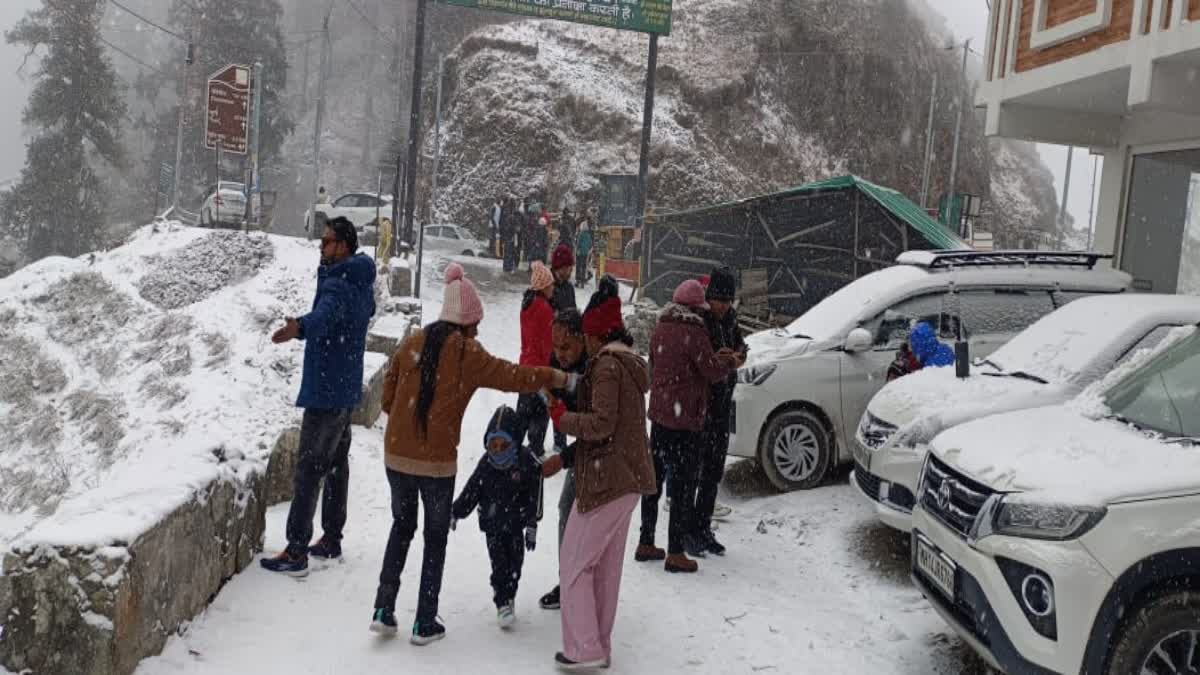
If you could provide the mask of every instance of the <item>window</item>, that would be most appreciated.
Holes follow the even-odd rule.
[[[358,205],[358,207],[372,208],[381,207],[383,204],[381,200],[375,196],[369,195],[360,195]]]
[[[349,195],[345,195],[341,197],[334,202],[334,206],[337,208],[353,208],[358,206],[358,195],[351,194]]]
[[[442,227],[446,238],[451,239],[457,240],[461,238],[457,232],[456,228],[450,227]]]
[[[1156,327],[1131,347],[1117,360],[1115,365],[1119,365],[1125,362],[1142,350],[1151,349],[1160,343],[1176,326],[1165,325]]]
[[[959,321],[955,307],[955,301],[951,295],[939,293],[919,296],[900,301],[864,326],[875,334],[875,347],[880,350],[897,349],[906,341],[911,330],[918,323],[924,321],[938,328],[939,336],[944,339],[955,339],[958,330]]]
[[[1194,335],[1168,350],[1152,362],[1112,389],[1107,396],[1107,401],[1114,414],[1143,429],[1174,437],[1200,437],[1200,336]]]
[[[1043,290],[993,289],[989,290],[965,290],[954,295],[950,306],[961,312],[967,330],[973,335],[1014,335],[1022,331],[1044,316],[1054,311],[1055,307],[1049,293]]]
[[[1134,157],[1130,179],[1121,257],[1121,268],[1134,276],[1134,289],[1145,292],[1200,294],[1200,148],[1187,150],[1138,155]]]

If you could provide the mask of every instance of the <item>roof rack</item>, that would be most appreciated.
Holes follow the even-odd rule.
[[[944,251],[906,251],[897,258],[898,263],[918,266],[930,269],[946,269],[954,267],[1022,266],[1070,266],[1094,269],[1098,261],[1104,259],[1112,259],[1114,255],[1088,252],[1022,251],[1024,250],[998,251],[942,250]]]

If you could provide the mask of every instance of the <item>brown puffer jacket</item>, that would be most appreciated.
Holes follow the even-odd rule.
[[[653,422],[671,430],[684,431],[700,431],[704,429],[710,398],[710,386],[728,377],[735,369],[715,356],[703,318],[693,310],[671,302],[662,311],[650,342],[651,357],[653,374],[648,418]]]
[[[653,494],[656,489],[656,479],[645,427],[645,396],[650,386],[646,363],[623,343],[610,343],[592,360],[579,386],[579,413],[565,413],[559,423],[559,431],[579,439],[574,458],[577,509],[584,514],[628,494]]]
[[[425,340],[425,330],[410,336],[402,343],[393,357],[384,381],[383,408],[389,415],[385,435],[385,463],[392,471],[427,477],[451,477],[457,474],[457,449],[466,408],[477,389],[486,388],[519,393],[531,393],[553,386],[555,371],[549,368],[519,366],[489,354],[479,342],[456,332],[447,337],[439,357],[436,390],[426,425],[427,434],[422,437],[416,425],[415,412],[421,378],[419,359]]]

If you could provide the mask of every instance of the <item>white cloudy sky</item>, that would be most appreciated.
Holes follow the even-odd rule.
[[[988,14],[987,0],[927,0],[927,2],[946,17],[950,27],[960,39],[971,38],[975,49],[982,53],[985,45]],[[1070,191],[1068,198],[1068,210],[1074,218],[1077,227],[1083,227],[1088,223],[1093,167],[1093,159],[1085,149],[1077,148],[1074,152]],[[1066,171],[1067,147],[1041,144],[1039,148],[1040,154],[1055,174],[1056,188],[1061,203],[1061,193]]]

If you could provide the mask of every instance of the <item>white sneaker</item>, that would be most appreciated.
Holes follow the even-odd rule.
[[[515,623],[515,606],[513,600],[497,608],[497,618],[499,627],[506,630],[511,629]]]
[[[727,519],[732,513],[733,509],[729,506],[718,502],[716,503],[712,517],[716,519]]]

